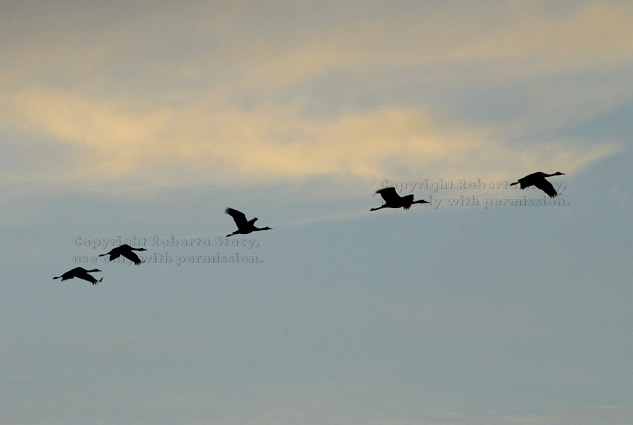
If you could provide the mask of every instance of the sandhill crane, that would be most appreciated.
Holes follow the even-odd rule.
[[[386,203],[377,208],[371,208],[370,211],[373,211],[384,208],[403,208],[407,211],[413,204],[420,203],[418,204],[430,203],[429,201],[421,200],[413,201],[414,195],[412,194],[402,197],[398,195],[394,187],[385,187],[387,188],[380,189],[375,192],[381,195],[385,202]]]
[[[271,230],[271,227],[258,228],[254,226],[255,221],[259,219],[254,218],[249,221],[248,222],[244,213],[234,209],[230,208],[226,208],[225,213],[231,216],[239,229],[228,235],[225,237],[229,237],[236,234],[248,234],[255,231]]]
[[[81,267],[78,267],[66,272],[60,276],[52,278],[55,279],[61,279],[62,281],[70,279],[77,278],[85,280],[95,285],[103,280],[103,278],[98,280],[89,274],[93,272],[102,272],[98,269],[87,270]]]
[[[131,261],[136,265],[140,265],[142,262],[140,259],[133,251],[148,251],[144,248],[134,248],[126,244],[120,246],[113,249],[105,254],[101,254],[98,256],[103,256],[110,255],[109,262],[121,256],[125,257]]]
[[[546,174],[542,172],[536,172],[517,180],[519,181],[510,184],[513,185],[520,184],[520,188],[524,189],[531,186],[535,186],[543,191],[552,198],[556,197],[558,194],[552,184],[545,179],[547,177],[557,176],[566,174],[558,172],[551,174]]]

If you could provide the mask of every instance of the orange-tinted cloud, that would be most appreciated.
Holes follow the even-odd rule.
[[[498,175],[515,170],[563,168],[570,172],[594,160],[614,152],[614,146],[606,145],[575,150],[567,144],[538,146],[525,150],[509,147],[490,129],[470,127],[425,111],[392,108],[365,113],[350,114],[340,119],[329,121],[315,121],[300,115],[294,109],[264,108],[248,112],[235,110],[218,112],[201,105],[190,105],[184,109],[157,108],[114,101],[98,101],[43,89],[33,89],[15,96],[13,104],[17,106],[15,114],[24,131],[33,132],[55,144],[75,146],[77,158],[66,172],[93,180],[126,178],[130,175],[145,176],[152,181],[182,184],[191,179],[206,179],[218,182],[260,182],[265,180],[300,179],[314,175],[337,174],[376,179],[397,173],[416,176],[427,175]]]
[[[63,161],[64,165],[41,172],[29,168],[27,178],[63,181],[77,176],[97,185],[103,180],[135,178],[147,185],[176,185],[202,181],[250,183],[304,178],[316,175],[352,176],[372,180],[395,176],[474,176],[499,178],[536,170],[571,172],[619,150],[617,140],[581,141],[558,136],[547,142],[529,143],[531,132],[587,121],[626,102],[633,85],[627,77],[580,89],[581,82],[555,85],[542,80],[553,74],[571,72],[593,75],[604,67],[627,67],[631,50],[633,6],[622,2],[588,4],[551,13],[549,3],[488,3],[480,5],[440,6],[427,13],[403,13],[394,8],[376,10],[376,19],[366,19],[373,12],[354,13],[355,4],[343,4],[345,20],[318,23],[307,19],[315,4],[292,6],[284,11],[296,14],[297,20],[279,13],[272,24],[251,25],[248,3],[213,10],[211,26],[202,11],[209,7],[201,3],[174,10],[154,10],[148,15],[135,9],[118,27],[97,20],[89,37],[80,37],[87,25],[68,8],[68,25],[50,33],[35,31],[21,46],[4,47],[14,66],[0,74],[2,125],[28,137],[33,134],[53,148],[44,153],[34,150],[28,159]],[[479,122],[462,118],[436,98],[421,99],[419,103],[402,102],[392,88],[415,84],[420,80],[432,86],[468,88],[500,80],[526,86],[524,107],[514,116]],[[371,92],[382,96],[377,104],[363,110],[351,101],[327,117],[306,113],[306,106],[322,96],[315,82],[326,75],[333,80],[341,76],[349,99]],[[178,29],[160,26],[167,17],[191,24]],[[332,98],[323,100],[325,109],[337,106]],[[509,142],[519,134],[523,143]],[[325,22],[338,14],[324,14]],[[407,69],[401,82],[399,69]],[[38,59],[38,45],[45,54]]]

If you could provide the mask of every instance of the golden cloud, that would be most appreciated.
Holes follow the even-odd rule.
[[[326,27],[316,24],[303,27],[279,15],[276,37],[267,34],[268,27],[235,32],[248,8],[220,9],[211,28],[196,7],[175,14],[191,24],[177,35],[188,46],[177,52],[173,31],[157,32],[157,24],[142,13],[134,14],[126,26],[114,28],[102,23],[97,34],[84,40],[78,37],[83,27],[77,24],[66,34],[62,28],[57,38],[74,41],[64,52],[47,51],[46,60],[32,62],[39,42],[44,48],[56,44],[54,32],[44,40],[29,38],[26,54],[14,45],[9,52],[19,65],[0,75],[4,127],[37,137],[60,149],[58,154],[32,152],[33,156],[65,164],[41,173],[30,169],[28,176],[47,180],[79,178],[95,182],[134,177],[152,185],[178,185],[196,181],[233,182],[262,182],[322,175],[353,176],[363,179],[380,179],[386,176],[509,176],[538,170],[571,172],[618,150],[612,141],[579,142],[559,138],[547,143],[508,144],[518,133],[524,141],[532,128],[562,127],[570,122],[584,122],[625,102],[632,84],[628,78],[579,91],[576,83],[554,88],[545,84],[529,90],[521,115],[494,123],[469,123],[437,111],[435,98],[409,107],[390,96],[390,87],[417,83],[411,73],[442,87],[457,84],[466,89],[476,82],[549,75],[564,70],[583,70],[630,61],[633,7],[626,3],[589,4],[552,15],[544,4],[524,3],[493,4],[437,8],[431,13],[398,13],[396,9],[385,10],[385,19],[358,19],[347,9],[350,19]],[[368,90],[386,95],[382,104],[364,112],[350,104],[328,118],[307,116],[301,109],[320,95],[318,91],[294,90],[295,85],[310,85],[327,73],[342,74],[352,97]],[[130,69],[130,58],[134,58],[133,70],[142,76],[127,80],[112,70]],[[166,83],[153,92],[144,85],[145,77]],[[393,69],[409,68],[408,79],[399,82]],[[224,39],[208,52],[199,40]],[[234,106],[250,96],[258,98],[249,109]],[[169,16],[172,11],[155,12],[154,18]],[[161,60],[175,51],[179,60]],[[285,89],[292,93],[284,101],[278,100]],[[28,77],[16,84],[18,74]],[[70,27],[77,18],[69,16]],[[145,53],[150,45],[154,54]]]
[[[286,179],[301,179],[315,175],[344,175],[376,180],[388,175],[437,176],[498,176],[502,174],[564,168],[568,173],[596,159],[613,153],[615,148],[610,144],[588,149],[584,146],[573,149],[569,144],[536,146],[527,151],[510,147],[499,140],[493,129],[467,127],[457,122],[424,111],[393,108],[349,115],[329,121],[316,121],[299,114],[293,109],[263,108],[252,111],[218,112],[208,105],[194,104],[178,109],[160,107],[155,109],[126,100],[95,100],[67,93],[35,88],[13,97],[14,117],[23,130],[47,139],[53,144],[71,146],[76,155],[69,168],[57,170],[61,174],[47,179],[63,179],[78,175],[95,182],[141,176],[160,185],[201,181],[253,183]]]

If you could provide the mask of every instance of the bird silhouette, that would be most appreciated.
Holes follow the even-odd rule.
[[[269,227],[259,228],[255,227],[254,223],[259,218],[254,218],[249,221],[247,221],[245,214],[237,210],[233,209],[229,207],[225,209],[225,213],[231,216],[239,229],[228,235],[225,237],[229,237],[236,234],[248,234],[255,231],[271,230],[273,229]]]
[[[558,194],[552,184],[544,178],[554,176],[565,175],[564,173],[558,172],[551,174],[546,174],[542,172],[536,172],[517,180],[519,181],[510,184],[513,185],[520,184],[520,188],[524,189],[531,186],[535,186],[543,191],[552,198],[556,197]]]
[[[102,272],[98,269],[87,270],[81,267],[78,267],[66,272],[60,276],[56,277],[53,277],[53,279],[61,279],[62,281],[70,279],[77,278],[85,280],[95,285],[103,280],[103,278],[98,280],[88,273],[95,272]]]
[[[117,258],[122,256],[132,261],[135,265],[139,265],[143,262],[140,259],[133,251],[148,251],[144,248],[134,248],[126,244],[120,246],[113,249],[105,254],[101,254],[98,256],[103,256],[110,255],[109,261],[112,261]]]
[[[413,201],[414,195],[412,194],[402,197],[398,195],[394,187],[385,187],[387,188],[380,189],[375,192],[381,195],[385,202],[383,205],[377,208],[371,208],[370,211],[378,210],[384,208],[403,208],[407,211],[413,204],[420,203],[418,204],[430,203],[429,201],[421,200]]]

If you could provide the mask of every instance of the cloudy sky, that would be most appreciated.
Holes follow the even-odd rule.
[[[0,425],[78,424],[479,425],[623,425],[633,423],[633,229],[632,225],[633,5],[630,1],[180,1],[7,1],[0,4],[0,164],[3,294],[0,300]],[[432,203],[408,210],[368,211],[383,201],[373,192],[387,185]],[[550,179],[560,193],[553,201],[535,188],[522,190],[508,184],[535,171],[566,173]],[[236,226],[223,210],[230,205],[274,230],[226,239]],[[140,267],[96,257],[124,241],[147,249]],[[99,286],[76,279],[63,282],[51,278],[78,266],[98,268]]]

